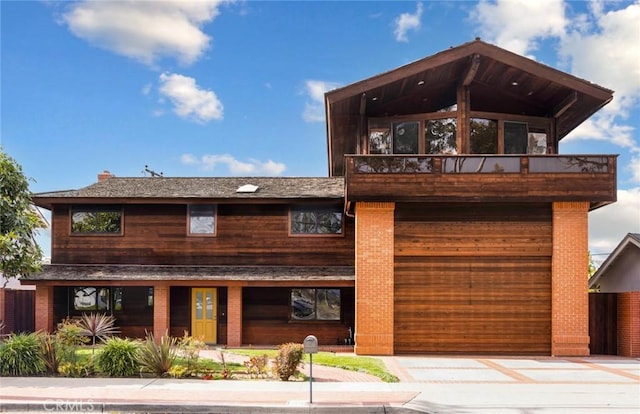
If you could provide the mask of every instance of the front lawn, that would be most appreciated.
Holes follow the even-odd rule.
[[[347,355],[330,352],[320,352],[313,355],[313,363],[315,364],[338,368],[348,370],[366,373],[377,377],[388,383],[394,383],[399,381],[397,377],[390,373],[386,368],[382,360],[376,358],[370,357]],[[260,356],[265,354],[272,360],[279,351],[271,349],[242,349],[226,349],[225,352],[247,356]],[[305,353],[303,361],[309,363],[309,355]]]

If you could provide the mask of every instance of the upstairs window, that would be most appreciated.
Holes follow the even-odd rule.
[[[122,234],[122,209],[119,207],[87,206],[79,206],[71,208],[71,234]]]
[[[340,320],[341,316],[341,300],[340,289],[310,288],[296,288],[291,290],[291,319],[299,321],[324,320]]]
[[[498,154],[498,121],[486,119],[474,118],[470,120],[470,154]]]
[[[456,131],[457,121],[455,118],[445,118],[443,119],[435,119],[426,121],[425,126],[425,140],[426,138],[425,151],[428,154],[457,154],[457,135]]]
[[[528,127],[527,123],[521,122],[504,121],[504,154],[528,154]]]
[[[211,236],[215,235],[216,225],[215,227],[216,205],[199,205],[188,205],[188,230],[190,235],[207,235]]]
[[[290,209],[290,233],[293,235],[338,235],[342,234],[342,206],[297,206]]]
[[[400,122],[393,124],[393,150],[394,154],[419,154],[419,122]]]
[[[419,154],[420,128],[420,122],[412,121],[407,122],[397,122],[391,124],[391,129],[387,127],[381,128],[371,128],[369,135],[369,154]]]

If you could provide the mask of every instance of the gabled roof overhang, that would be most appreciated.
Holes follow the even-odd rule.
[[[392,70],[326,93],[325,98],[330,175],[342,175],[342,155],[357,153],[358,125],[362,127],[363,119],[371,117],[390,117],[435,112],[456,103],[458,87],[468,86],[472,111],[507,113],[530,116],[555,118],[557,140],[561,139],[612,99],[613,91],[540,63],[479,40],[475,40]]]

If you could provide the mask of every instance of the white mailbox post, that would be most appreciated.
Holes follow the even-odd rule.
[[[310,361],[309,370],[310,374],[309,376],[310,394],[309,403],[312,404],[312,385],[313,381],[312,366],[312,355],[318,352],[318,342],[317,338],[313,335],[308,335],[303,342],[303,351],[309,354]]]

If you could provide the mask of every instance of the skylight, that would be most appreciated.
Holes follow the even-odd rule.
[[[235,191],[238,193],[255,193],[258,189],[259,187],[255,185],[250,184],[246,184],[241,186]]]

